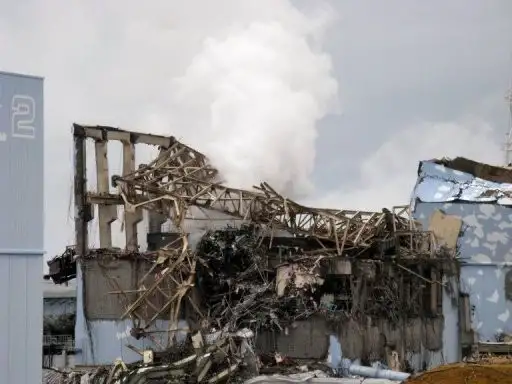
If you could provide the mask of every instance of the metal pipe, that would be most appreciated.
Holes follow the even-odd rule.
[[[392,380],[399,381],[403,381],[409,378],[410,374],[402,372],[398,372],[390,370],[385,370],[378,368],[356,365],[350,365],[348,368],[349,373],[353,375],[364,376],[362,377],[379,378]]]

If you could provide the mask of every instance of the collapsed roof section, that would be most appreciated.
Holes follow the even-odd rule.
[[[179,228],[187,208],[193,206],[216,211],[236,217],[243,220],[264,225],[268,229],[278,229],[285,230],[296,236],[311,236],[332,246],[338,255],[342,255],[347,249],[370,247],[375,238],[385,239],[390,233],[412,229],[414,224],[402,215],[385,210],[381,212],[371,212],[313,208],[301,205],[281,195],[265,182],[251,190],[247,190],[232,188],[223,184],[218,171],[209,162],[206,156],[171,137],[167,138],[159,137],[160,152],[156,159],[147,165],[142,165],[135,171],[119,176],[114,176],[111,181],[116,187],[127,211],[133,213],[142,208],[168,216],[173,220],[175,225]],[[122,134],[126,132],[104,127],[87,127],[75,126],[75,131],[83,132],[89,137],[102,140],[118,133]],[[100,201],[106,198],[103,190],[96,193],[88,193],[88,199],[92,202]],[[140,141],[142,137],[130,132],[126,137]]]

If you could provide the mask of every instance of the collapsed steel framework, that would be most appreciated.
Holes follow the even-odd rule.
[[[169,316],[169,336],[176,329],[183,301],[188,301],[200,317],[206,317],[194,301],[190,292],[195,283],[196,265],[201,262],[188,243],[188,237],[183,225],[189,209],[193,207],[220,212],[245,222],[255,223],[262,228],[266,236],[272,237],[275,230],[285,230],[293,236],[313,238],[318,242],[318,248],[302,256],[322,259],[352,257],[392,246],[401,246],[404,252],[404,257],[434,259],[438,248],[430,232],[419,231],[408,215],[408,207],[399,207],[381,212],[366,212],[306,207],[281,195],[265,182],[251,191],[224,186],[219,173],[203,154],[173,138],[130,132],[103,126],[85,126],[74,124],[75,162],[76,254],[84,259],[94,253],[88,248],[88,223],[93,217],[93,207],[97,205],[100,234],[100,249],[112,248],[111,223],[117,219],[117,205],[124,206],[124,223],[126,239],[126,252],[138,253],[137,225],[142,219],[142,209],[150,212],[150,219],[160,224],[170,219],[181,236],[178,240],[158,250],[151,268],[138,282],[136,298],[118,290],[126,308],[121,318],[132,318],[136,329],[143,333],[165,314]],[[119,140],[123,146],[123,175],[109,177],[106,145],[109,140]],[[86,179],[86,156],[85,143],[88,138],[95,141],[97,188],[95,192],[88,191]],[[145,144],[159,147],[159,153],[154,161],[135,168],[135,144]],[[155,293],[164,299],[163,305],[154,304]],[[115,194],[110,190],[110,180],[115,189]]]

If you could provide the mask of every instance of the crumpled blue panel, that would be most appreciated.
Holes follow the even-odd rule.
[[[420,172],[418,180],[413,193],[413,199],[418,199],[424,202],[448,202],[457,200],[462,201],[487,203],[494,202],[503,205],[512,205],[512,184],[504,183],[497,183],[477,178],[470,174],[459,171],[453,170],[442,165],[423,161],[420,166]]]

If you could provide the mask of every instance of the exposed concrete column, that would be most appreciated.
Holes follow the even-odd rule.
[[[152,233],[158,233],[162,231],[162,225],[166,222],[168,218],[165,215],[151,211],[150,213],[149,211],[149,232]]]
[[[143,217],[142,210],[139,208],[132,212],[127,212],[125,209],[125,224],[126,246],[126,250],[138,250],[138,236],[137,225],[142,221]],[[123,140],[123,175],[127,175],[135,171],[135,145],[128,140]]]
[[[85,256],[88,251],[88,223],[93,217],[91,207],[87,202],[86,194],[87,190],[86,187],[87,183],[86,178],[86,153],[85,138],[79,133],[79,129],[74,124],[74,142],[75,146],[74,161],[75,168],[74,185],[75,217],[75,221],[76,251],[79,256]]]
[[[109,176],[108,153],[108,145],[107,141],[101,140],[96,140],[95,143],[96,167],[97,179],[97,192],[102,195],[106,195],[109,194]],[[98,204],[98,211],[100,248],[108,248],[112,247],[112,240],[111,225],[117,218],[117,205],[112,205]]]

